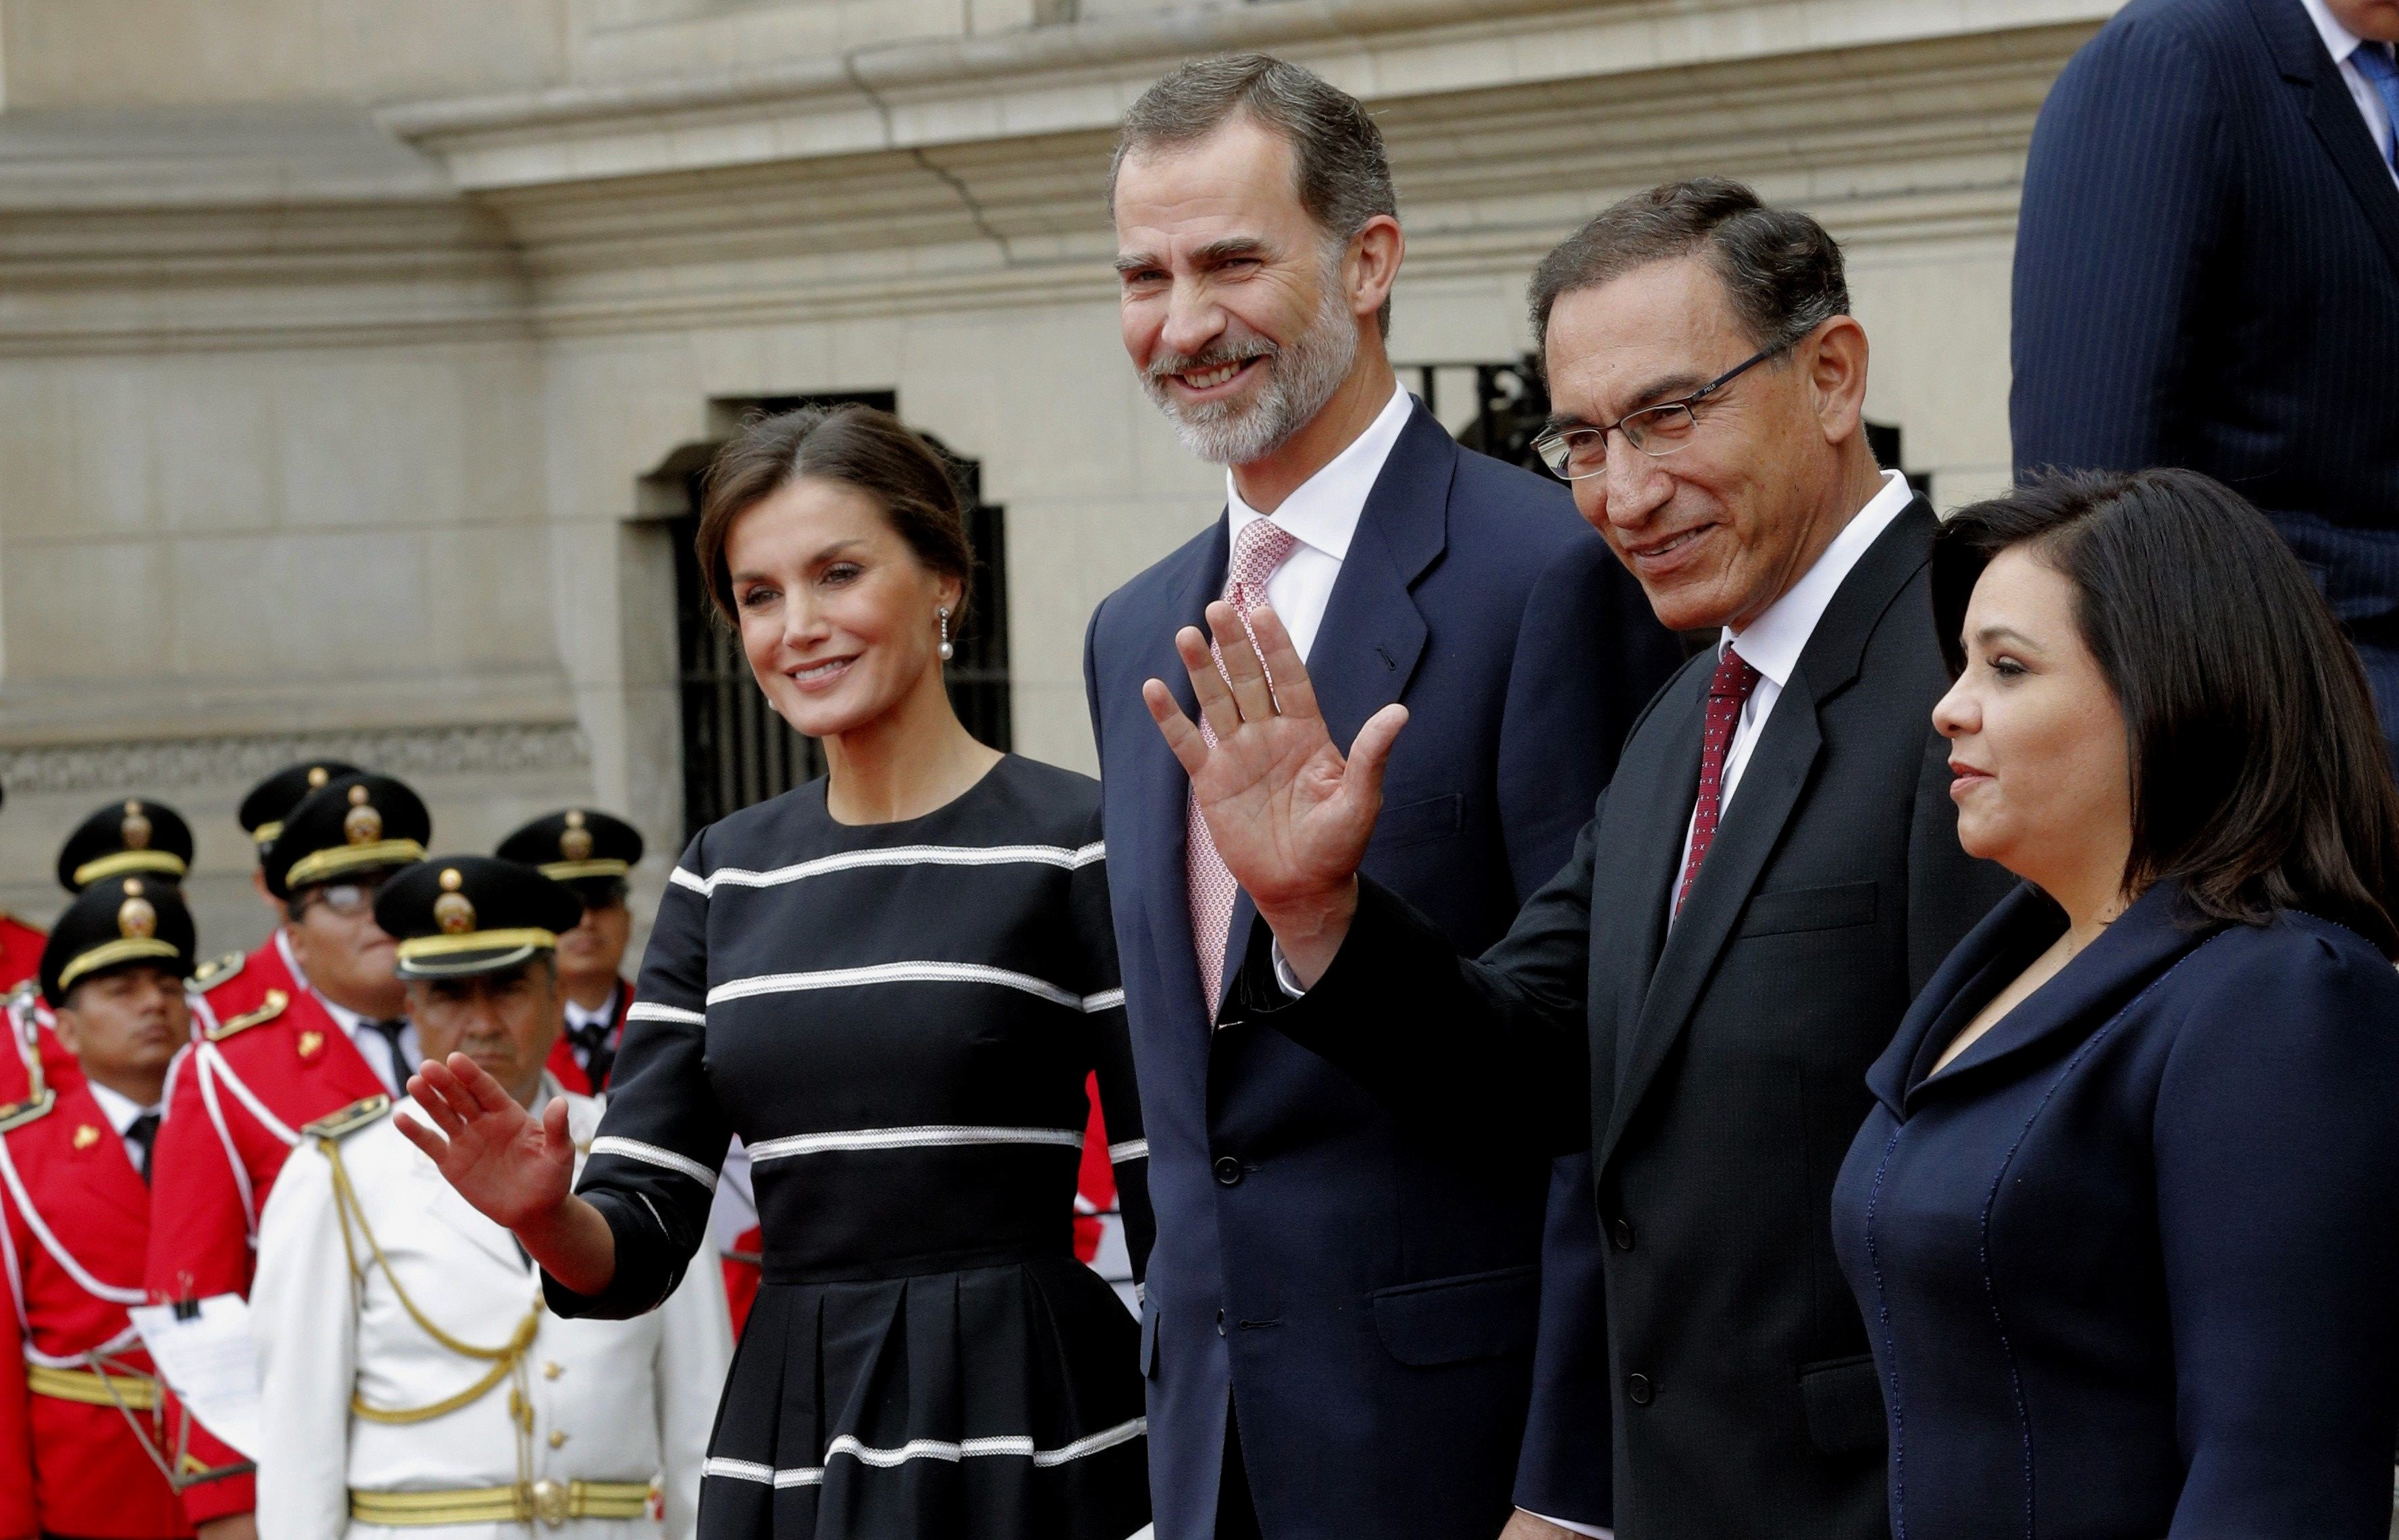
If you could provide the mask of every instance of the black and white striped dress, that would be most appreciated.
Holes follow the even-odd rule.
[[[1096,1069],[1138,1270],[1149,1238],[1145,1157],[1110,924],[1095,781],[1011,755],[954,803],[919,819],[852,828],[830,817],[821,779],[710,826],[690,844],[660,902],[603,1122],[578,1188],[616,1234],[617,1274],[603,1296],[576,1296],[545,1280],[559,1315],[631,1316],[663,1301],[706,1236],[712,1190],[731,1134],[748,1145],[764,1234],[763,1278],[719,1410],[700,1504],[700,1540],[1124,1540],[1148,1523],[1145,1431],[1135,1325],[1109,1287],[1073,1256],[1071,1228],[1089,1074]]]

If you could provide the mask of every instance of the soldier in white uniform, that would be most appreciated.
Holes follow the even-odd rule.
[[[264,1435],[256,1484],[260,1540],[366,1540],[393,1530],[440,1528],[457,1540],[556,1533],[564,1540],[687,1540],[693,1533],[705,1445],[731,1351],[724,1290],[709,1271],[693,1270],[658,1311],[625,1321],[562,1320],[544,1312],[537,1273],[508,1232],[467,1206],[406,1135],[386,1098],[374,1097],[308,1127],[265,1206],[252,1308],[261,1361]],[[376,904],[376,922],[395,939],[421,1044],[431,1058],[464,1052],[538,1117],[550,1100],[563,1098],[576,1150],[586,1148],[600,1119],[601,1102],[563,1091],[542,1067],[564,1018],[552,956],[557,934],[580,917],[576,898],[534,870],[486,857],[452,857],[417,864],[387,883]]]

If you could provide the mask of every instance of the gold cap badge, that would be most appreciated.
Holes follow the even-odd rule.
[[[580,809],[568,811],[565,816],[565,827],[558,843],[562,858],[568,861],[582,861],[590,858],[593,847],[593,838],[588,828],[585,815]]]
[[[443,934],[455,935],[474,931],[477,920],[475,906],[460,890],[463,879],[456,868],[445,868],[440,875],[439,882],[441,891],[433,905],[433,917]]]
[[[325,785],[330,778],[329,771],[323,766],[312,766],[308,771],[305,777],[306,783],[311,790],[319,789]]]
[[[355,785],[349,790],[348,800],[351,805],[343,821],[343,829],[346,842],[352,845],[362,845],[375,843],[381,838],[384,826],[382,816],[370,803],[368,789],[363,785]]]
[[[140,850],[147,847],[153,833],[153,824],[143,812],[142,804],[137,800],[128,800],[124,804],[120,831],[123,847],[128,850]]]
[[[157,920],[156,909],[143,896],[142,885],[136,879],[127,879],[123,885],[126,898],[119,907],[116,917],[120,934],[126,939],[148,939],[156,934]]]

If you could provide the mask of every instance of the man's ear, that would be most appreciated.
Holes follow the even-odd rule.
[[[1389,215],[1376,215],[1349,238],[1345,255],[1344,274],[1350,290],[1350,309],[1361,317],[1375,316],[1389,299],[1404,254],[1404,238],[1397,220]]]
[[[60,1044],[71,1056],[79,1055],[80,1020],[71,1005],[75,994],[71,993],[66,1003],[62,1004],[52,1012],[52,1026],[54,1033]]]
[[[1799,365],[1807,371],[1813,407],[1828,443],[1843,444],[1862,430],[1869,351],[1866,334],[1855,318],[1843,314],[1822,324],[1813,336],[1801,344]]]

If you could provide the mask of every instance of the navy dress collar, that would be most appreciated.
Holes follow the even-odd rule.
[[[2111,1019],[2174,964],[2224,925],[2199,913],[2186,901],[2180,883],[2155,884],[2092,943],[1936,1075],[1931,1069],[1962,1028],[2066,929],[2066,916],[2055,903],[2029,883],[2019,885],[1955,950],[1917,998],[1887,1050],[1868,1072],[1868,1087],[1900,1121],[1926,1102],[1985,1080],[1993,1070],[2066,1034],[2079,1040]]]

